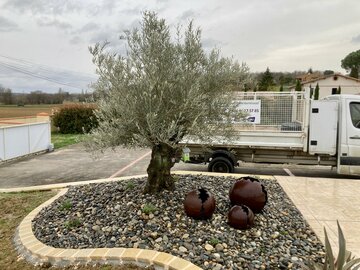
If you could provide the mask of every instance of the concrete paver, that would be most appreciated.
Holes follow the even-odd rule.
[[[319,238],[324,242],[324,226],[326,229],[333,249],[336,253],[338,249],[338,238],[337,219],[343,231],[347,245],[347,249],[351,251],[356,257],[360,257],[360,181],[344,179],[309,178],[305,177],[274,176],[303,215]]]

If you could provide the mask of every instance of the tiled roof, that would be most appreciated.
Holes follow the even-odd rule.
[[[343,75],[339,73],[334,73],[336,74],[324,75],[318,78],[305,81],[301,82],[302,86],[304,84],[315,82],[321,80],[327,79],[327,78],[336,76],[339,77],[344,77],[342,78],[353,80],[360,83],[360,79],[357,79],[349,76]]]

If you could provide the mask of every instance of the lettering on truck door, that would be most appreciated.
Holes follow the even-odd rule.
[[[347,108],[346,116],[346,128],[347,126],[346,138],[348,147],[348,151],[347,156],[340,156],[340,166],[348,166],[349,174],[360,174],[360,101],[355,101],[347,98],[345,103]]]

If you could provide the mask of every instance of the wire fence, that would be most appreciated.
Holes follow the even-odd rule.
[[[239,102],[239,110],[244,112],[247,114],[245,123],[240,123],[236,125],[236,130],[257,130],[302,132],[304,128],[305,109],[306,101],[304,92],[237,92],[235,98],[236,102]]]

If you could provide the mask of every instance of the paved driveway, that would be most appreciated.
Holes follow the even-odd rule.
[[[146,169],[150,159],[150,155],[146,155],[150,149],[134,149],[132,150],[117,148],[115,152],[106,150],[105,154],[95,161],[80,143],[60,149],[53,152],[38,155],[0,165],[0,188],[20,187],[58,183],[78,181],[90,180],[114,176],[133,175],[146,173]]]
[[[89,180],[112,177],[128,176],[141,174],[145,174],[150,160],[150,149],[130,149],[117,148],[116,151],[107,151],[95,161],[80,143],[53,152],[30,157],[5,164],[0,165],[0,188],[22,187]],[[283,165],[249,164],[244,164],[240,167],[235,169],[235,173],[254,175],[291,175],[309,177],[346,178],[359,179],[359,177],[349,176],[338,176],[335,171],[328,167],[306,166],[288,166],[284,169]],[[207,165],[200,165],[179,163],[174,165],[173,170],[202,171],[207,172]]]

